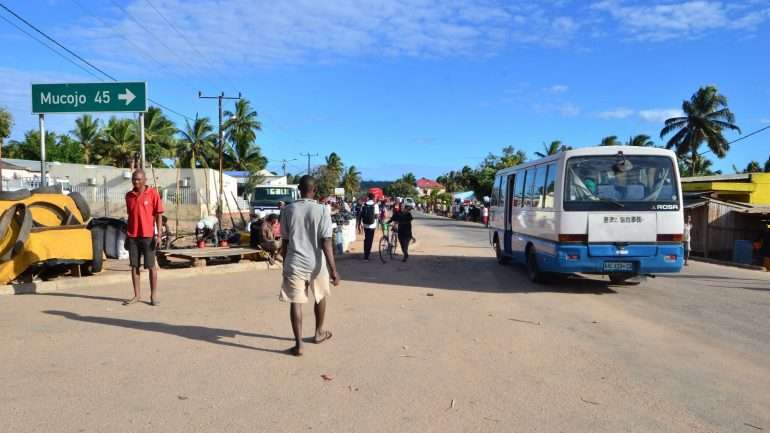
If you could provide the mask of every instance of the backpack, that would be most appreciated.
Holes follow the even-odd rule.
[[[375,222],[375,214],[373,205],[365,205],[361,212],[361,219],[363,224],[368,226]]]

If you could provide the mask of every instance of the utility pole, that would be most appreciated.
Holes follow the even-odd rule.
[[[287,172],[286,168],[288,162],[296,161],[298,159],[296,158],[292,158],[294,159],[286,160],[288,159],[283,159],[281,160],[283,173],[283,176],[286,176]]]
[[[222,101],[226,99],[229,100],[237,100],[241,99],[241,92],[239,92],[237,97],[233,97],[225,96],[224,92],[222,92],[217,96],[204,96],[200,90],[198,94],[199,99],[218,99],[219,131],[219,150],[218,160],[219,170],[219,190],[217,212],[217,217],[220,230],[222,227],[222,221],[223,205],[222,201],[224,197],[223,184],[223,159],[224,141],[223,116]]]
[[[308,158],[307,169],[307,175],[310,175],[311,173],[311,157],[319,156],[319,154],[317,153],[313,154],[309,153],[300,153],[301,156],[305,156]]]

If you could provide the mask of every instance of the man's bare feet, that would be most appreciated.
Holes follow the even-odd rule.
[[[289,349],[288,352],[294,356],[298,357],[303,355],[303,349],[301,345],[295,345],[295,346]]]
[[[140,298],[135,296],[135,297],[132,298],[123,302],[124,307],[125,306],[134,304],[140,301]]]
[[[316,334],[313,341],[315,344],[319,344],[324,342],[332,338],[333,334],[329,331],[322,331],[318,333],[316,333]]]

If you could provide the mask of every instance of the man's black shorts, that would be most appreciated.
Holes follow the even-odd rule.
[[[156,267],[155,246],[154,238],[127,238],[125,246],[129,253],[130,266],[134,268],[140,267],[140,258],[143,257],[142,261],[146,270]]]

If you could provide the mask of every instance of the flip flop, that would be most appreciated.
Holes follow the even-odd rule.
[[[140,303],[140,298],[135,297],[128,300],[124,301],[123,301],[122,305],[126,306],[138,303],[139,301]]]
[[[313,342],[316,344],[320,344],[332,338],[333,334],[329,331],[325,331],[321,334],[321,338],[315,337],[314,336]]]

